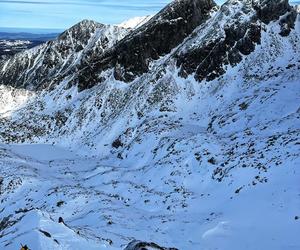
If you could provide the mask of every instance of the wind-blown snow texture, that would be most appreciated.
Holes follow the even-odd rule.
[[[135,30],[103,25],[86,20],[65,32],[57,40],[17,55],[0,64],[0,140],[0,191],[1,195],[0,214],[0,245],[6,249],[17,249],[22,242],[35,249],[124,249],[129,242],[135,239],[181,249],[223,249],[227,250],[254,249],[300,249],[300,215],[300,119],[300,15],[283,1],[230,0],[220,8],[213,7],[199,26],[168,54],[162,53],[158,59],[149,57],[148,68],[143,74],[136,74],[130,83],[115,79],[115,68],[99,69],[98,82],[86,89],[77,87],[74,76],[86,71],[80,67],[87,62],[94,62],[117,44],[130,39],[131,34],[147,34],[147,23]],[[208,52],[208,58],[214,63],[207,75],[197,56],[199,51]],[[272,9],[272,19],[267,21],[263,13]],[[245,44],[250,45],[248,53],[242,53]],[[255,36],[250,32],[254,26],[259,28]],[[198,78],[199,72],[205,74],[205,79]],[[149,22],[153,25],[156,21],[154,16]],[[220,55],[220,61],[215,61],[216,55]],[[228,60],[233,54],[235,61]],[[258,7],[251,4],[263,3]]]

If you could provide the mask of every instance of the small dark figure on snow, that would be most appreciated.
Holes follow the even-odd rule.
[[[65,224],[63,218],[61,217],[59,217],[58,222],[61,223]]]
[[[21,249],[19,250],[30,250],[27,245],[23,245],[25,246],[21,245]]]

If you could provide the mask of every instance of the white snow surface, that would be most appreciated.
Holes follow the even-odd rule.
[[[300,26],[298,17],[296,27],[288,37],[278,35],[279,25],[275,22],[265,25],[261,43],[252,54],[244,58],[240,64],[233,68],[228,67],[225,75],[211,82],[196,82],[192,76],[184,79],[177,76],[178,70],[168,55],[153,63],[152,70],[158,72],[164,64],[164,70],[160,79],[154,83],[152,73],[146,74],[129,84],[117,81],[112,76],[105,82],[81,93],[74,87],[67,89],[65,81],[51,92],[36,93],[32,96],[25,91],[15,91],[14,101],[0,102],[2,109],[10,112],[0,112],[0,137],[3,143],[0,147],[0,191],[1,195],[0,212],[0,246],[5,249],[18,249],[20,243],[29,245],[33,249],[122,249],[133,239],[153,241],[161,245],[185,250],[206,249],[236,250],[247,249],[300,250],[300,184],[300,69]],[[177,49],[181,50],[187,49],[196,41],[200,42],[204,33],[199,32],[198,37],[193,36]],[[1,96],[12,95],[6,88],[0,87]],[[113,145],[117,138],[123,144],[117,148]],[[65,223],[58,223],[58,217],[63,217]]]
[[[129,29],[135,29],[141,26],[149,21],[153,16],[154,15],[147,15],[149,16],[135,17],[125,21],[120,24],[119,24],[116,26],[124,28]]]

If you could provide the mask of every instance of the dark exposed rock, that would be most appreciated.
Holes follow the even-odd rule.
[[[123,145],[123,144],[119,138],[117,139],[112,143],[112,147],[117,148],[124,146]]]
[[[113,35],[119,38],[112,41],[105,35],[100,36],[100,41],[96,42],[91,39],[98,29],[105,30],[107,26],[90,21],[85,20],[61,34],[58,39],[38,48],[36,53],[31,54],[22,53],[12,57],[7,65],[5,61],[0,61],[0,69],[5,66],[5,70],[0,71],[0,84],[10,85],[16,87],[34,90],[50,89],[66,79],[69,87],[77,85],[80,91],[90,88],[106,79],[105,71],[110,70],[116,79],[128,82],[149,71],[149,66],[152,61],[158,59],[174,50],[173,55],[177,65],[180,69],[179,75],[183,77],[195,73],[195,79],[199,81],[206,80],[210,81],[224,74],[228,65],[234,66],[241,62],[243,56],[248,55],[253,52],[257,44],[260,44],[263,27],[272,21],[278,21],[281,26],[280,35],[287,36],[294,27],[297,12],[289,5],[288,0],[230,0],[222,6],[219,12],[215,12],[217,8],[214,0],[175,0],[142,26],[128,34],[129,31],[118,27],[114,27]],[[204,39],[195,41],[193,45],[182,51],[174,48],[183,46],[182,41],[188,41],[203,32]],[[200,26],[209,20],[209,25]],[[79,52],[83,54],[77,58]],[[215,16],[211,18],[213,12]]]
[[[9,215],[9,216],[1,218],[0,221],[0,239],[3,236],[4,230],[9,228],[16,224],[16,223],[22,219],[22,217],[18,218],[19,219],[14,219],[12,215]]]
[[[7,216],[9,217],[4,217],[0,222],[0,231],[1,231],[10,226],[14,224],[10,221],[11,216]]]
[[[257,13],[257,17],[262,21],[267,24],[274,20],[278,20],[280,16],[281,16],[288,12],[292,9],[288,2],[290,2],[287,0],[255,0],[257,1],[253,1],[253,6]]]
[[[283,36],[287,36],[294,27],[294,25],[297,14],[295,9],[289,5],[289,1],[287,0],[280,1],[276,0],[262,0],[254,2],[254,7],[257,12],[257,15],[259,19],[263,22],[268,24],[272,21],[281,19],[280,20],[280,24],[283,30],[279,33]]]
[[[243,111],[248,109],[249,106],[250,105],[244,102],[240,104],[239,105],[240,110],[244,110]]]
[[[0,84],[8,85],[19,88],[24,88],[34,90],[40,90],[55,86],[65,78],[73,74],[76,70],[75,65],[82,60],[84,61],[94,54],[100,54],[112,43],[116,43],[113,39],[124,36],[129,32],[124,29],[119,27],[113,27],[87,20],[84,20],[61,34],[56,40],[50,41],[43,45],[38,47],[31,51],[21,53],[11,57],[7,60],[0,60],[0,69],[5,66],[5,71],[0,71]],[[114,41],[110,41],[107,36],[109,36]],[[103,32],[107,30],[110,32]]]
[[[23,208],[19,209],[16,211],[15,210],[15,214],[24,213],[26,213],[33,210],[35,208],[26,209],[28,208],[21,209]]]
[[[244,188],[242,187],[238,188],[235,192],[237,194],[241,193],[239,192]]]
[[[228,65],[229,64],[234,66],[242,60],[242,55],[249,55],[255,48],[255,44],[260,42],[260,27],[254,24],[250,24],[243,27],[235,28],[237,27],[226,27],[225,32],[225,37],[210,41],[207,45],[201,46],[184,54],[182,54],[178,57],[177,66],[181,67],[180,75],[186,77],[190,74],[196,72],[195,78],[200,81],[205,79],[212,80],[225,73],[224,65]]]
[[[66,44],[66,47],[70,47],[74,45],[76,49],[83,48],[81,44],[87,44],[91,36],[96,30],[98,28],[102,28],[106,25],[89,20],[83,20],[66,31],[61,34],[58,38],[58,39],[68,41],[69,38],[72,37],[73,43],[71,44]],[[59,51],[62,52],[64,51]],[[65,53],[67,52],[66,50]]]
[[[46,231],[40,229],[38,230],[46,236],[46,237],[51,238],[52,237],[50,233]]]
[[[293,28],[294,30],[295,25],[295,21],[297,17],[297,14],[295,10],[292,10],[280,19],[281,30],[280,35],[284,36],[288,36],[290,33]]]
[[[109,68],[114,68],[114,75],[116,79],[126,81],[132,81],[135,77],[148,71],[149,63],[168,53],[185,39],[195,28],[208,19],[212,10],[216,5],[213,0],[175,0],[156,15],[150,21],[131,33],[117,44],[110,50],[99,57],[91,58],[92,60],[80,66],[78,77],[78,84],[80,89],[84,89],[93,86],[96,82],[102,80],[96,77],[102,71]]]
[[[176,248],[170,248],[162,247],[156,244],[151,242],[151,243],[135,240],[131,242],[130,242],[126,248],[123,250],[179,250]]]
[[[209,159],[208,162],[213,165],[217,164],[216,163],[216,161],[214,157],[213,157]]]
[[[279,20],[282,30],[279,34],[287,36],[294,26],[296,15],[296,11],[288,4],[288,0],[281,1],[275,0],[251,1],[253,0],[240,0],[239,4],[243,5],[240,11],[231,16],[231,21],[224,26],[224,33],[221,29],[218,35],[217,31],[215,37],[211,37],[186,51],[181,52],[175,55],[177,62],[177,66],[180,67],[180,76],[186,77],[194,72],[196,80],[200,81],[205,80],[210,81],[224,74],[226,70],[226,65],[234,66],[240,62],[243,55],[248,55],[254,51],[257,44],[261,43],[262,23],[267,23]],[[229,1],[221,7],[219,15],[224,19],[229,15],[232,9],[232,5],[238,3],[235,1]],[[215,24],[216,29],[220,28],[219,27],[218,19]],[[249,17],[244,20],[243,16]],[[201,32],[201,29],[196,32]]]
[[[60,206],[64,205],[65,202],[63,201],[58,201],[56,205],[58,207],[62,207]]]

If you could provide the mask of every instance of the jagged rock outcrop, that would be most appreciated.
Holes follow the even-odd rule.
[[[0,62],[0,84],[8,85],[35,90],[41,90],[50,86],[54,87],[65,79],[69,80],[69,85],[77,84],[80,90],[86,89],[93,86],[101,81],[100,73],[108,69],[113,69],[114,77],[119,80],[130,81],[136,77],[148,71],[149,63],[167,54],[178,45],[199,25],[204,22],[209,18],[212,11],[216,6],[214,0],[176,0],[170,4],[145,24],[133,31],[127,36],[130,30],[121,27],[104,25],[91,21],[85,20],[66,31],[59,36],[57,40],[49,42],[45,45],[23,53],[18,54],[7,61]]]
[[[279,17],[287,13],[287,12],[292,10],[292,8],[289,4],[289,1],[287,0],[254,0],[256,1],[252,1],[253,6],[257,13],[257,17],[262,21],[265,23],[270,23],[271,21],[279,19]]]
[[[99,81],[98,74],[107,69],[113,68],[114,72],[114,77],[118,80],[122,80],[126,82],[131,81],[136,77],[148,71],[150,62],[159,58],[171,52],[171,50],[177,46],[198,26],[209,19],[211,13],[216,6],[214,0],[175,0],[156,15],[148,22],[136,30],[119,42],[111,49],[99,57],[94,58],[85,65],[81,65],[80,75],[78,73],[78,84],[81,89],[89,88]]]
[[[162,247],[156,244],[157,243],[150,242],[146,242],[135,240],[131,242],[130,242],[126,248],[123,250],[179,250],[176,248],[170,248]]]
[[[94,54],[100,54],[113,45],[127,34],[128,30],[120,27],[102,24],[92,21],[85,20],[75,25],[61,34],[56,40],[47,42],[46,44],[18,54],[6,60],[0,61],[0,84],[14,86],[12,87],[23,88],[34,90],[41,90],[51,86],[54,87],[66,77],[71,77],[76,70],[76,65],[80,64]]]
[[[205,26],[198,29],[187,43],[188,47],[185,45],[175,56],[177,61],[177,65],[180,69],[180,75],[186,77],[191,74],[195,73],[195,78],[199,81],[206,80],[210,81],[220,76],[225,73],[227,65],[234,66],[242,60],[243,56],[250,54],[260,42],[262,30],[264,27],[264,23],[268,23],[272,21],[279,21],[282,28],[280,34],[284,36],[288,35],[291,30],[294,26],[296,15],[296,11],[289,5],[288,0],[279,1],[275,0],[254,1],[250,0],[230,0],[223,5],[220,10],[211,21],[211,26],[208,30]],[[213,33],[211,27],[213,27]]]

